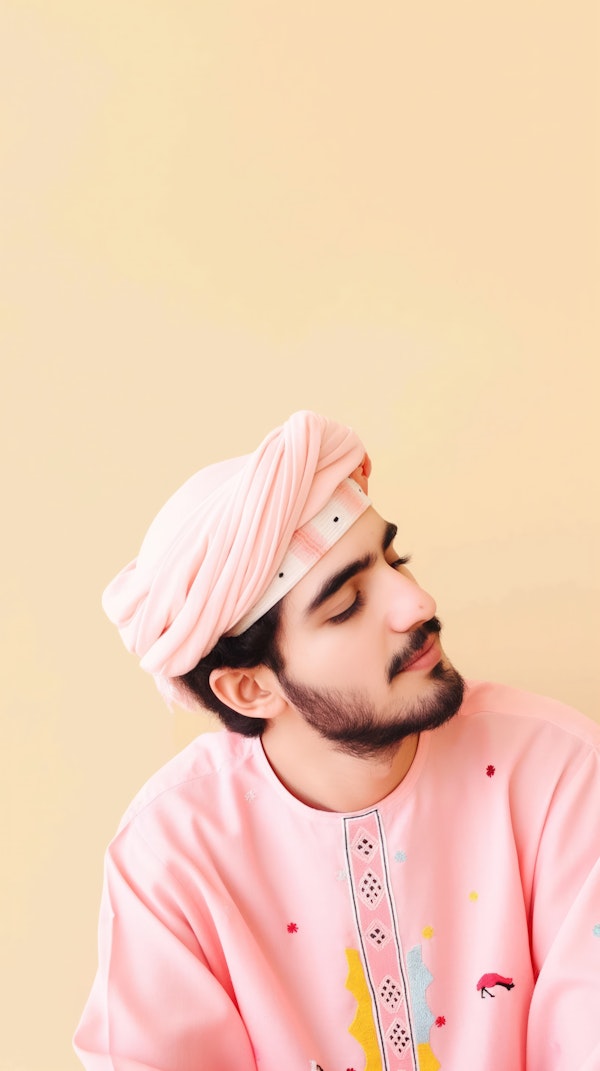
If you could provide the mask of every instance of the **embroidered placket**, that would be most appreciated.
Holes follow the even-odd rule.
[[[348,866],[349,884],[357,927],[360,937],[363,964],[372,999],[374,1017],[379,1036],[380,1049],[385,1063],[385,1071],[417,1071],[418,1066],[410,1021],[406,976],[391,892],[383,834],[377,810],[364,815],[344,819],[346,856]]]

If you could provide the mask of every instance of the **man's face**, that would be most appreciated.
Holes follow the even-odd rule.
[[[283,600],[279,647],[285,665],[279,681],[289,701],[321,736],[337,744],[338,749],[359,755],[373,755],[389,749],[411,734],[441,725],[457,712],[463,697],[464,681],[442,652],[439,637],[440,626],[434,600],[418,584],[392,546],[396,530],[370,507]]]

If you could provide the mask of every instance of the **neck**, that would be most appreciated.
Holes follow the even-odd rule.
[[[383,754],[360,757],[340,750],[314,732],[293,734],[295,739],[290,740],[289,735],[278,731],[277,723],[270,723],[262,736],[263,749],[272,768],[278,778],[291,794],[307,805],[316,809],[346,813],[362,810],[377,804],[398,786],[407,774],[415,757],[419,734],[412,735]]]

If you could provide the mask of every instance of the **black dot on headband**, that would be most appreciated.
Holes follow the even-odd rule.
[[[334,524],[335,523],[339,521],[339,517],[337,516],[336,515],[333,519]]]

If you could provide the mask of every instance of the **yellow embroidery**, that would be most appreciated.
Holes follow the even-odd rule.
[[[366,1056],[365,1071],[383,1071],[380,1049],[372,1009],[371,998],[359,953],[356,949],[346,949],[346,955],[349,971],[346,981],[346,987],[353,995],[357,1001],[357,1008],[354,1020],[350,1026],[349,1031],[362,1047]],[[431,1069],[427,1066],[423,1071],[437,1071],[432,1064]]]
[[[430,926],[426,926],[422,932],[422,936],[427,939],[431,939],[434,935],[434,929]]]
[[[439,1071],[441,1065],[435,1056],[429,1044],[430,1043],[421,1043],[417,1045],[417,1053],[418,1057],[419,1071]]]

